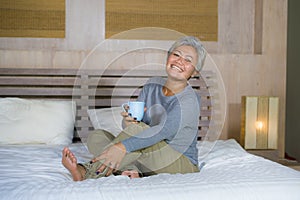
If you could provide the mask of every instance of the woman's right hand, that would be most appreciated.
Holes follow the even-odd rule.
[[[135,124],[139,122],[137,121],[136,120],[136,119],[130,116],[131,115],[127,112],[129,108],[130,107],[126,106],[124,107],[125,111],[121,112],[122,118],[123,116],[122,124],[123,128],[125,128],[131,124]]]

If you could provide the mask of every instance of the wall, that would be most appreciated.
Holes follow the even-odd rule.
[[[287,19],[287,0],[219,0],[219,30],[217,42],[203,42],[214,62],[218,67],[224,80],[227,97],[227,109],[225,125],[222,132],[221,139],[232,138],[239,140],[240,124],[240,104],[242,95],[272,95],[280,97],[280,106],[279,143],[280,155],[283,155],[284,149],[285,119],[286,55]],[[105,30],[104,13],[104,0],[91,0],[87,3],[83,0],[66,0],[66,38],[62,39],[27,38],[0,38],[0,67],[16,67],[79,68],[83,60],[96,45],[104,41]],[[119,41],[115,40],[113,45],[108,45],[101,53],[104,58],[114,54],[130,45],[141,46],[150,41]],[[132,66],[136,60],[129,59],[120,64],[120,67]],[[169,46],[170,42],[158,42],[163,47]],[[143,55],[141,59],[148,60],[147,55]],[[94,63],[100,67],[105,65]]]
[[[299,37],[300,33],[299,18],[299,13],[298,9],[300,6],[300,1],[296,0],[288,0],[288,7],[289,11],[288,16],[288,46],[287,53],[288,51],[287,60],[287,101],[286,120],[287,118],[286,127],[286,151],[288,155],[295,158],[300,162],[300,150],[299,146],[300,136],[300,125],[299,120],[300,106],[299,102],[300,98],[299,88],[300,82],[299,76],[300,72],[300,67],[299,69],[300,61],[299,53],[300,49],[300,41]]]

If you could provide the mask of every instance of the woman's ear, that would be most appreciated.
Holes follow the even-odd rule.
[[[196,70],[194,70],[193,74],[190,76],[193,77],[199,74],[200,72]]]
[[[190,78],[195,78],[193,77],[199,74],[199,71],[195,70],[194,71],[190,77],[187,79],[190,80]]]

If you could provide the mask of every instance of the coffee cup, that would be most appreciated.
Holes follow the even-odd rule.
[[[131,116],[131,117],[136,119],[136,121],[141,121],[144,115],[144,111],[145,103],[140,101],[130,101],[121,105],[125,112],[126,110]],[[126,109],[125,111],[125,106],[128,106],[129,107],[128,112]]]

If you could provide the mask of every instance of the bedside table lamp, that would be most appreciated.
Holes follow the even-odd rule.
[[[277,149],[278,129],[278,115],[279,97],[254,96],[242,96],[242,100],[241,109],[242,113],[241,116],[241,145],[246,149]]]

